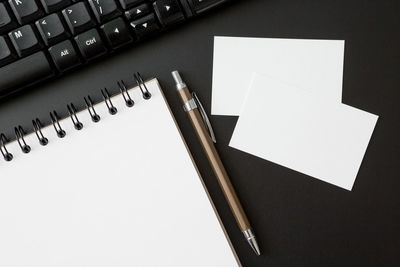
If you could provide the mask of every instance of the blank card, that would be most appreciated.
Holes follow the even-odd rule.
[[[213,84],[212,93],[212,115],[239,115],[240,110],[253,72],[266,74],[284,81],[291,85],[309,90],[314,93],[337,103],[341,103],[344,53],[344,40],[311,40],[293,39],[259,38],[215,37],[214,44]]]
[[[346,105],[326,100],[307,91],[290,86],[266,76],[254,75],[247,97],[245,101],[237,124],[230,142],[230,146],[297,171],[351,191],[374,128],[378,118],[377,116]]]

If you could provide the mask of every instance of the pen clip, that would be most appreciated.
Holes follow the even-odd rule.
[[[208,131],[211,138],[214,143],[216,143],[216,138],[210,121],[207,115],[203,106],[200,101],[195,92],[192,92],[192,95],[193,99],[198,107],[200,115],[201,115],[204,122],[205,126]]]

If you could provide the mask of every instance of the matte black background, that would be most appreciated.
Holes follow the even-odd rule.
[[[12,127],[19,124],[29,128],[31,119],[36,116],[48,122],[48,111],[55,109],[61,114],[66,115],[66,104],[72,101],[83,108],[83,96],[90,94],[97,100],[101,99],[99,89],[105,86],[117,93],[115,81],[122,78],[132,84],[132,72],[139,71],[147,78],[158,77],[206,183],[240,259],[244,266],[399,266],[400,238],[400,155],[400,34],[400,2],[396,0],[375,1],[357,0],[243,0],[225,7],[145,43],[136,46],[56,81],[30,89],[24,94],[2,102],[0,108],[0,130],[12,137]],[[352,192],[347,191],[228,147],[237,118],[215,116],[211,118],[218,140],[218,148],[255,230],[263,253],[261,257],[256,257],[245,242],[237,227],[188,120],[182,110],[169,72],[178,68],[192,89],[197,91],[207,110],[210,110],[213,50],[213,39],[214,35],[262,37],[346,39],[343,102],[381,116],[379,120]]]

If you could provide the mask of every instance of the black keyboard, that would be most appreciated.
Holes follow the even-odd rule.
[[[87,0],[0,0],[0,98],[33,84],[62,74],[107,54],[119,48],[148,38],[175,24],[181,23],[229,0]]]

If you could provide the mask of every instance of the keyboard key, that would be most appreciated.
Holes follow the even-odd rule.
[[[72,1],[68,0],[41,0],[42,5],[47,13],[51,13],[62,9],[70,5]]]
[[[12,20],[10,15],[5,5],[5,4],[0,2],[0,34],[8,32],[13,28],[17,26],[17,23],[16,23]]]
[[[15,49],[20,57],[23,57],[37,51],[41,49],[41,45],[38,40],[31,26],[30,25],[26,25],[24,26],[19,28],[9,33],[9,36],[13,44]]]
[[[192,9],[198,14],[202,13],[216,6],[225,2],[227,2],[227,0],[192,0],[188,2],[192,4]]]
[[[154,14],[151,14],[147,16],[131,22],[130,25],[135,33],[138,39],[142,39],[150,36],[159,31],[160,29],[159,25],[158,25],[155,17]]]
[[[79,35],[74,38],[79,48],[81,53],[85,58],[87,60],[89,60],[100,56],[106,53],[107,51],[106,47],[104,45],[102,40],[99,35],[99,34],[96,29],[93,29]]]
[[[185,18],[181,9],[180,5],[177,0],[159,0],[155,2],[154,1],[153,6],[155,11],[160,21],[163,26],[168,26],[179,22],[184,20]]]
[[[99,23],[109,20],[116,17],[117,16],[121,15],[121,14],[114,0],[89,0],[89,3],[96,18]]]
[[[9,0],[9,3],[17,19],[20,24],[25,24],[33,21],[40,18],[45,13],[41,10],[40,10],[35,0]]]
[[[117,48],[125,44],[129,43],[133,41],[133,38],[130,36],[128,28],[126,24],[122,18],[118,18],[101,26],[101,28],[103,32],[106,37],[108,44],[113,48]]]
[[[146,1],[144,0],[120,0],[120,3],[123,9],[125,9],[125,10],[133,7],[143,3],[144,2]]]
[[[125,16],[129,21],[138,19],[151,13],[150,5],[148,4],[143,4],[124,12]]]
[[[95,26],[95,22],[92,19],[84,3],[83,2],[79,2],[79,3],[73,5],[67,8],[62,11],[64,17],[71,31],[74,35],[89,29]]]
[[[16,58],[11,49],[8,43],[4,37],[0,36],[0,67],[7,64],[11,63]]]
[[[14,89],[19,89],[30,85],[50,77],[54,75],[52,68],[43,52],[39,52],[19,60],[10,64],[0,68],[0,96],[4,96],[10,93]]]
[[[36,25],[41,36],[46,45],[51,45],[59,42],[68,38],[68,33],[65,29],[58,15],[59,14],[54,13],[36,22]]]
[[[63,72],[75,67],[81,64],[81,61],[75,49],[72,44],[69,40],[66,40],[50,48],[49,47],[49,52],[55,64],[59,71]]]

